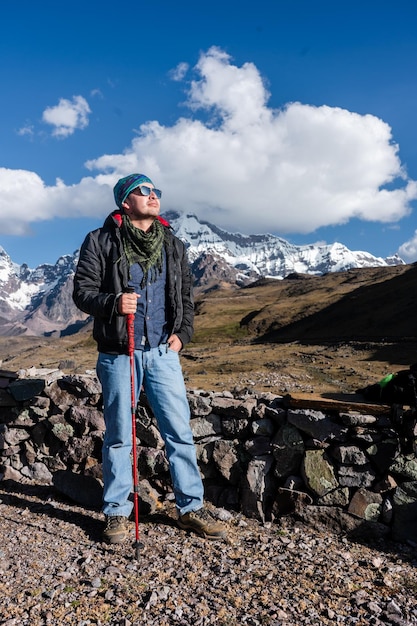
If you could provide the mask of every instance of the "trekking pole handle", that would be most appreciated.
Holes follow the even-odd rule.
[[[126,316],[127,331],[128,341],[128,350],[129,354],[133,354],[134,352],[134,314],[131,313]],[[135,291],[133,287],[128,287],[125,291],[125,293],[134,293]]]

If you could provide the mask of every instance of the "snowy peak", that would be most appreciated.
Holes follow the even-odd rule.
[[[199,221],[195,215],[170,212],[165,215],[177,235],[186,243],[191,263],[195,263],[204,256],[213,259],[220,258],[238,273],[242,282],[249,282],[264,276],[279,278],[283,278],[295,272],[320,275],[328,272],[341,271],[353,268],[357,268],[405,264],[398,256],[382,259],[364,251],[350,251],[344,244],[337,243],[326,245],[312,245],[296,246],[281,238],[270,234],[245,235],[238,233],[231,234],[218,228],[207,222]]]

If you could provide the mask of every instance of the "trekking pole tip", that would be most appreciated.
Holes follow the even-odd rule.
[[[136,551],[136,558],[138,561],[140,551],[144,548],[144,544],[140,541],[136,541],[135,540],[133,548],[134,547]]]

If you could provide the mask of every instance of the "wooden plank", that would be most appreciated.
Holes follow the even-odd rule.
[[[296,393],[294,394],[289,394],[284,397],[284,404],[290,408],[309,408],[314,409],[356,412],[361,414],[378,415],[389,415],[391,412],[391,406],[382,404],[372,403],[366,402],[362,396],[358,394],[322,394],[324,395]]]

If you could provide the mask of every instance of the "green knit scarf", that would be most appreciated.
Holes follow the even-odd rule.
[[[123,215],[121,230],[124,250],[130,266],[135,263],[139,263],[143,271],[143,278],[141,284],[141,289],[145,286],[147,282],[154,282],[162,269],[163,257],[164,228],[158,219],[155,219],[149,231],[145,232],[133,225],[130,219],[127,215]]]

